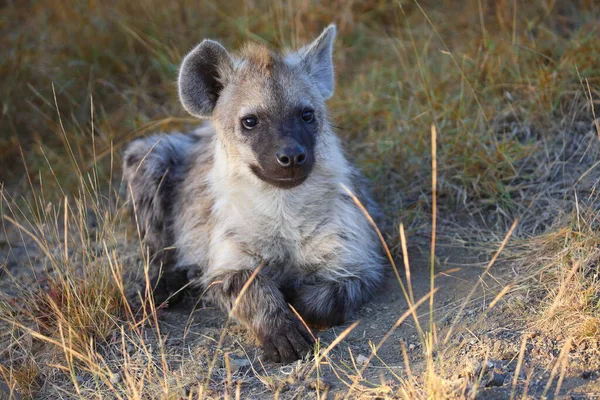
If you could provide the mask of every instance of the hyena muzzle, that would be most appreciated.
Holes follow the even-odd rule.
[[[210,298],[253,332],[261,342],[266,358],[278,362],[289,362],[302,357],[312,348],[313,338],[291,309],[290,304],[308,325],[323,327],[343,323],[357,307],[369,299],[382,280],[384,264],[377,235],[344,187],[355,193],[372,214],[378,211],[364,187],[360,175],[348,162],[329,121],[325,101],[333,94],[334,82],[332,55],[335,27],[330,25],[314,42],[298,50],[278,54],[261,45],[249,44],[236,54],[231,54],[217,42],[204,40],[186,56],[181,65],[178,84],[181,103],[191,115],[211,121],[192,133],[159,135],[135,140],[127,147],[124,157],[124,177],[135,218],[153,257],[153,264],[161,266],[164,274],[155,280],[155,298],[175,291],[188,280],[205,289]]]

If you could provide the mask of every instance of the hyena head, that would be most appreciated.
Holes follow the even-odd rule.
[[[299,185],[306,180],[316,164],[320,162],[318,149],[329,129],[325,101],[333,94],[334,82],[332,59],[332,50],[336,29],[332,24],[312,43],[297,51],[278,55],[262,45],[254,44],[247,45],[238,55],[232,55],[216,41],[204,40],[186,56],[181,66],[178,83],[181,102],[188,112],[199,118],[212,118],[219,140],[227,153],[227,163],[235,163],[240,172],[258,177],[262,181],[279,188],[291,188]]]

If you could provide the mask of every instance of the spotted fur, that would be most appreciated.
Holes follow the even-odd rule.
[[[218,43],[205,40],[185,58],[180,71],[179,85],[182,104],[193,115],[212,119],[201,128],[210,135],[187,134],[159,135],[133,141],[125,151],[124,174],[139,224],[148,245],[167,272],[186,271],[193,284],[205,288],[213,300],[257,335],[268,359],[287,363],[301,357],[311,348],[312,338],[287,305],[292,305],[308,323],[317,326],[331,326],[346,321],[358,307],[370,298],[382,280],[384,265],[379,241],[372,227],[342,185],[359,195],[372,213],[377,213],[376,205],[369,197],[359,173],[347,160],[329,122],[325,101],[333,92],[332,46],[336,28],[330,25],[315,42],[295,52],[277,54],[259,45],[246,46],[239,56],[231,55]],[[273,142],[292,138],[305,142],[315,161],[304,180],[289,187],[271,183],[264,175],[280,174],[270,158]],[[240,117],[250,112],[261,116],[261,128],[248,132],[240,128]],[[297,110],[308,105],[317,117],[308,125],[298,121]],[[252,282],[247,281],[260,266]],[[174,246],[175,252],[163,251]]]

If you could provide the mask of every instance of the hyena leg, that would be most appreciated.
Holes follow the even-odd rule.
[[[187,283],[185,272],[171,270],[175,262],[173,246],[174,241],[172,228],[173,220],[173,206],[180,185],[184,178],[187,167],[187,155],[190,148],[199,140],[194,136],[179,134],[170,135],[159,135],[135,140],[127,146],[124,156],[123,167],[123,175],[127,185],[127,195],[134,220],[137,224],[140,233],[151,254],[151,264],[162,272],[151,279],[156,302],[163,302],[173,293]],[[176,302],[179,297],[171,297],[170,304]]]
[[[341,324],[347,320],[357,308],[371,298],[380,281],[379,276],[371,277],[347,277],[334,280],[326,279],[318,280],[313,283],[304,284],[290,291],[286,291],[287,299],[309,325],[317,327],[328,327]]]
[[[252,276],[253,270],[242,270],[224,274],[216,277],[209,288],[210,296],[227,312],[255,333],[261,343],[266,359],[275,362],[289,363],[303,357],[311,351],[314,340],[302,323],[292,312],[287,305],[281,292],[275,283],[268,277],[258,274],[250,281],[244,293],[240,296],[242,289]]]

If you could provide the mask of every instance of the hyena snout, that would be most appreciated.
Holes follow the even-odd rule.
[[[250,166],[252,171],[257,176],[262,180],[271,185],[284,189],[289,189],[300,185],[308,178],[312,171],[315,163],[314,146],[310,141],[301,140],[293,135],[280,135],[272,139],[271,143],[260,142],[257,147],[259,147],[256,152],[256,164]]]
[[[278,150],[276,154],[276,158],[279,165],[284,168],[294,168],[301,167],[306,163],[307,159],[307,153],[304,147],[298,144],[294,145],[287,145]]]
[[[297,186],[306,180],[312,171],[314,164],[314,151],[313,146],[292,136],[280,137],[271,148],[270,154],[265,157],[269,160],[263,160],[263,164],[264,170],[272,179],[268,182],[282,188],[289,188]]]

